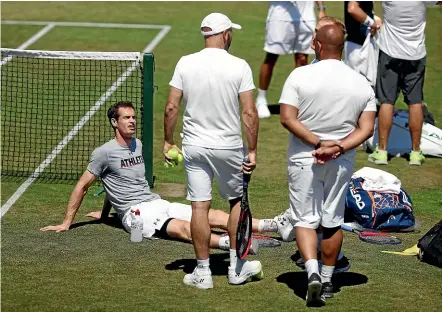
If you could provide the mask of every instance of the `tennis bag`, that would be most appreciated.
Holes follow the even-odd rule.
[[[419,240],[417,245],[420,250],[419,255],[419,259],[422,261],[436,266],[442,268],[442,220],[432,228],[421,238]]]
[[[405,190],[401,188],[400,194],[384,193],[364,190],[362,187],[364,179],[359,177],[351,179],[346,196],[345,205],[345,222],[356,222],[365,228],[386,231],[403,231],[412,228],[415,224],[415,219],[412,208],[412,202],[410,197]]]

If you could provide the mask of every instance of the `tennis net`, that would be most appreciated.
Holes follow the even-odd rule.
[[[113,138],[114,134],[106,116],[107,108],[112,104],[119,101],[132,101],[136,109],[139,121],[137,136],[141,138],[143,105],[143,57],[142,53],[110,52],[86,52],[48,51],[1,49],[1,149],[2,176],[10,176],[42,178],[52,180],[77,180],[86,168],[93,149]]]

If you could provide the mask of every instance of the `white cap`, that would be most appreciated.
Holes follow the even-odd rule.
[[[212,13],[210,14],[204,18],[201,24],[201,32],[203,36],[206,36],[220,33],[226,30],[231,28],[238,29],[243,29],[240,25],[232,23],[232,22],[226,15],[219,13]],[[211,29],[211,31],[206,31],[205,33],[202,29],[203,27],[207,27]]]

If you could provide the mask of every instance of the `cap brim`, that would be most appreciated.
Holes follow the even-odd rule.
[[[235,29],[242,29],[241,25],[233,23],[232,24],[232,28]]]

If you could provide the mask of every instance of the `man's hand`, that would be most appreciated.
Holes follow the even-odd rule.
[[[98,220],[101,219],[102,213],[102,211],[98,210],[100,211],[95,211],[91,212],[84,216],[86,216],[86,217]]]
[[[312,153],[316,164],[323,164],[327,161],[338,158],[341,154],[341,148],[343,148],[342,143],[338,141],[334,141],[328,140],[330,141],[322,141],[321,143],[321,147],[316,150]]]
[[[168,154],[168,152],[169,150],[174,148],[178,150],[181,155],[182,153],[182,151],[174,144],[170,144],[169,142],[165,141],[164,144],[163,152],[165,159],[166,162],[170,165],[172,165],[172,159]]]
[[[245,174],[251,174],[252,172],[256,167],[256,153],[254,152],[249,152],[249,154],[245,156],[249,161],[248,163],[244,162],[242,164],[242,172]]]
[[[51,226],[47,226],[40,229],[42,231],[54,231],[58,233],[59,232],[63,232],[68,231],[70,226],[69,225],[61,224],[59,225]]]
[[[379,31],[382,25],[382,21],[379,19],[375,19],[374,22],[373,26],[370,28],[370,32],[371,36],[374,36],[375,35],[377,31]]]

